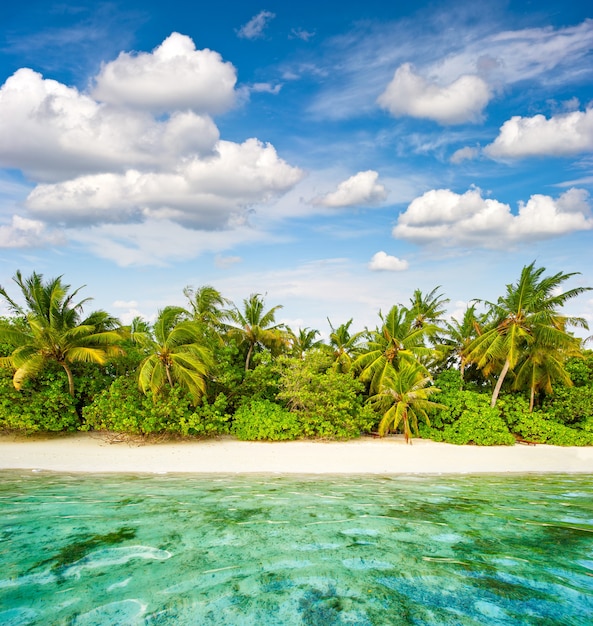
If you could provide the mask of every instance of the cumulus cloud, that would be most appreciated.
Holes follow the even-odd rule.
[[[537,194],[530,197],[528,201],[519,203],[518,212],[514,214],[509,205],[496,200],[482,197],[481,190],[474,188],[461,195],[446,189],[432,190],[415,199],[399,217],[396,225],[393,229],[393,236],[423,245],[431,245],[497,248],[504,248],[513,243],[528,240],[541,240],[580,231],[593,229],[593,220],[587,191],[580,189],[570,189],[556,199],[549,196]]]
[[[224,109],[232,102],[235,79],[234,68],[212,51],[198,51],[189,37],[174,33],[150,54],[122,54],[113,62],[103,66],[91,93],[85,93],[27,69],[20,69],[0,87],[0,166],[22,170],[35,185],[24,203],[33,218],[68,226],[113,223],[141,222],[148,219],[172,220],[194,229],[236,228],[245,222],[247,214],[254,206],[267,202],[286,192],[302,178],[304,172],[280,159],[272,145],[262,143],[254,138],[238,143],[222,140],[209,112]],[[135,97],[148,104],[143,110],[136,105]]]
[[[378,251],[372,258],[368,265],[368,269],[375,271],[403,271],[408,269],[409,265],[408,261],[400,259],[394,256],[389,255],[382,251]]]
[[[474,147],[464,147],[454,152],[450,158],[450,162],[454,164],[458,164],[466,160],[473,160],[478,157],[480,152],[478,148]]]
[[[116,60],[103,65],[96,79],[92,95],[97,100],[116,105],[158,112],[164,112],[189,109],[199,114],[215,114],[228,110],[235,100],[236,71],[232,64],[223,61],[219,53],[208,49],[198,50],[190,37],[174,32],[150,53],[120,53]]]
[[[493,143],[487,146],[483,151],[492,158],[502,157],[518,158],[531,156],[550,155],[570,155],[593,150],[593,107],[583,112],[575,111],[561,115],[554,116],[549,119],[542,115],[526,118],[519,116],[515,116],[505,122],[501,128],[498,136]]]
[[[239,29],[237,32],[238,37],[253,40],[262,37],[265,29],[269,23],[275,16],[275,14],[267,10],[263,10],[256,15]]]
[[[31,179],[45,181],[53,181],[83,173],[102,171],[122,171],[126,168],[160,169],[174,165],[178,159],[193,155],[207,156],[212,153],[219,138],[218,129],[210,118],[187,111],[174,113],[165,120],[158,120],[149,114],[100,104],[87,95],[53,80],[45,79],[39,74],[28,69],[20,69],[0,87],[0,165],[20,169]]]
[[[279,158],[273,146],[262,143],[255,139],[249,139],[241,144],[219,141],[216,155],[208,159],[193,158],[181,162],[173,171],[159,172],[144,172],[129,170],[123,174],[111,173],[83,176],[59,183],[39,185],[28,195],[26,206],[33,215],[48,220],[69,223],[85,223],[126,222],[148,218],[169,219],[194,228],[214,229],[236,224],[244,210],[255,203],[265,202],[286,191],[300,180],[304,173]]]
[[[4,225],[0,225],[0,248],[22,248],[43,247],[47,245],[51,245],[63,243],[64,239],[60,234],[52,233],[48,232],[45,226],[42,222],[21,217],[13,214],[10,224]]]
[[[379,203],[387,198],[387,193],[385,187],[377,182],[378,178],[378,173],[372,170],[368,170],[356,174],[339,184],[337,190],[335,191],[313,199],[312,203],[315,205],[335,208],[375,204]]]
[[[376,102],[396,117],[403,116],[431,119],[443,125],[458,124],[481,121],[483,108],[488,104],[491,96],[487,83],[477,75],[462,75],[449,84],[444,86],[429,82],[414,72],[411,64],[405,63],[396,70],[392,80]]]

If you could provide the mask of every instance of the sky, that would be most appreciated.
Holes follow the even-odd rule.
[[[276,318],[296,329],[313,328],[326,338],[331,328],[354,318],[351,330],[376,327],[379,312],[409,302],[415,289],[437,290],[449,299],[448,314],[460,318],[471,299],[496,300],[531,261],[551,272],[579,273],[566,282],[567,288],[593,285],[593,8],[580,1],[388,2],[384,0],[309,2],[233,0],[222,3],[123,0],[118,2],[29,0],[0,7],[0,284],[16,297],[15,272],[60,276],[83,296],[128,324],[137,314],[151,321],[163,306],[184,304],[183,288],[211,285],[239,306],[252,293],[262,294],[268,307],[283,305]],[[564,312],[586,318],[593,328],[593,291],[572,300]]]

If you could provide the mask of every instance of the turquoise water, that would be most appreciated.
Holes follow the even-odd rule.
[[[151,625],[238,625],[535,624],[593,624],[593,476],[441,476],[343,477],[123,475],[88,476],[0,471],[0,624]]]

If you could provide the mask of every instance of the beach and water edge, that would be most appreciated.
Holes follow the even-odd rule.
[[[241,441],[229,436],[198,440],[173,440],[154,442],[128,438],[116,438],[112,434],[92,432],[26,438],[8,434],[0,435],[0,470],[42,470],[60,472],[110,473],[263,473],[304,474],[376,474],[573,473],[593,473],[593,447],[564,447],[538,444],[534,445],[517,444],[513,446],[462,446],[414,438],[412,445],[406,444],[402,435],[393,435],[382,438],[365,437],[348,441],[319,441],[263,442]]]

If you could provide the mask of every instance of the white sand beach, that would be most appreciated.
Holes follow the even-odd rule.
[[[99,433],[78,433],[48,438],[17,438],[6,435],[0,437],[0,469],[46,470],[63,472],[180,473],[270,473],[315,474],[483,473],[593,473],[593,447],[560,447],[544,445],[524,445],[487,447],[459,446],[417,439],[410,445],[405,444],[402,436],[390,436],[383,439],[365,438],[344,442],[303,441],[270,443],[238,441],[229,437],[207,440],[154,443],[113,441],[113,437]]]

